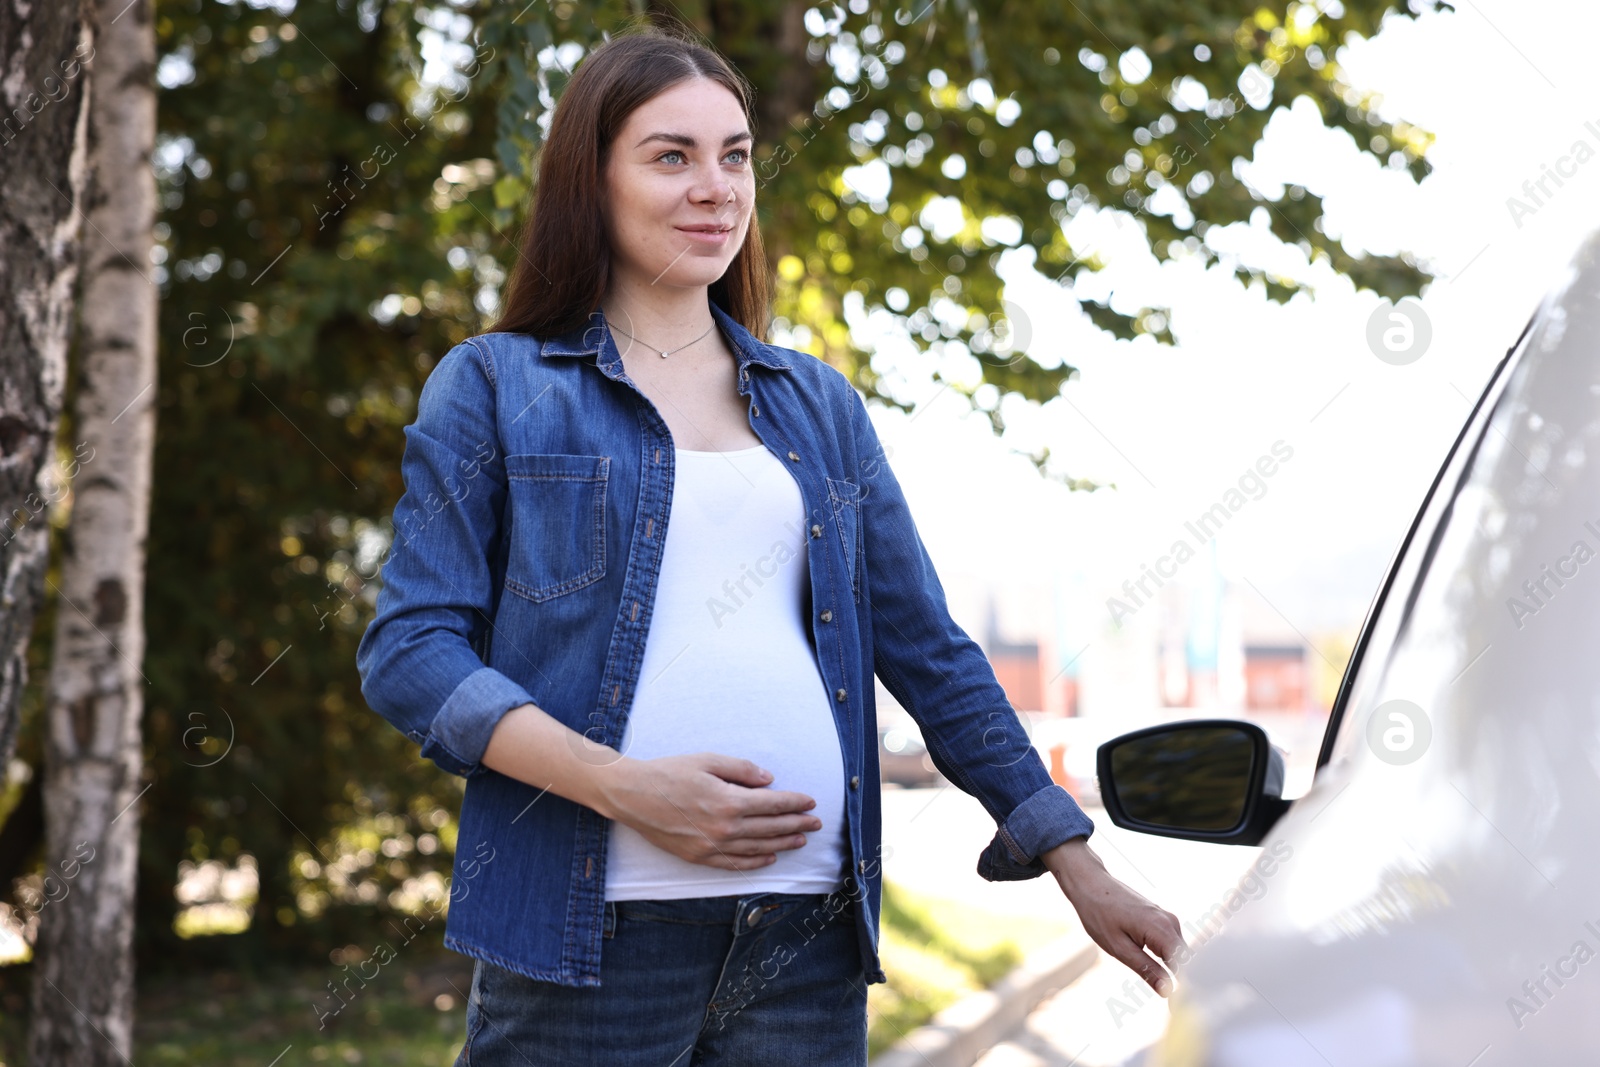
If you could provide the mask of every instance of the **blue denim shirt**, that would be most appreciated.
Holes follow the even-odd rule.
[[[486,768],[480,761],[500,717],[531,702],[597,745],[619,746],[638,683],[672,501],[675,445],[655,406],[627,375],[601,311],[584,328],[542,339],[505,331],[471,337],[444,354],[421,390],[415,422],[405,428],[404,483],[374,616],[357,649],[363,697],[442,769],[465,778],[445,945],[524,975],[569,986],[599,986],[608,820],[585,806]],[[874,672],[919,725],[935,765],[953,784],[980,800],[998,829],[977,859],[977,872],[990,881],[1033,878],[1047,870],[1038,855],[1071,838],[1091,835],[1094,824],[1067,792],[1051,780],[980,647],[950,617],[943,590],[859,394],[845,376],[816,357],[761,342],[711,300],[711,311],[737,357],[737,389],[748,400],[750,428],[795,476],[808,514],[808,630],[832,705],[845,768],[848,864],[839,883],[858,900],[858,933],[868,982],[887,981],[879,962],[881,819]]]

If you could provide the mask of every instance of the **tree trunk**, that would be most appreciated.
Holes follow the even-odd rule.
[[[27,681],[26,651],[43,596],[49,554],[48,506],[63,490],[61,475],[49,467],[62,408],[78,264],[87,139],[87,107],[83,60],[93,52],[84,0],[40,4],[33,0],[0,0],[0,133],[0,271],[0,781],[14,752],[21,696]]]
[[[132,944],[142,762],[144,572],[155,414],[157,292],[149,273],[157,195],[151,161],[155,140],[155,43],[152,0],[95,0],[96,37],[89,122],[88,228],[84,231],[80,350],[82,369],[73,409],[73,424],[86,472],[74,493],[63,555],[45,738],[46,905],[40,910],[29,1059],[34,1064],[122,1065],[132,1056],[134,970]]]
[[[758,140],[777,145],[805,128],[824,87],[821,66],[807,59],[807,47],[811,39],[804,22],[805,11],[815,5],[806,0],[780,0],[756,6],[745,0],[705,0],[703,29],[714,43],[754,85],[761,87],[754,102]],[[793,232],[790,225],[772,225],[762,232],[769,269],[774,271],[779,260],[792,251],[786,235]],[[777,220],[793,221],[791,216],[809,211],[803,204],[768,203],[763,206]],[[678,3],[661,0],[650,0],[650,8],[680,17],[685,13]]]

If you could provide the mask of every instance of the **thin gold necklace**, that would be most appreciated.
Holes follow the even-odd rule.
[[[647,345],[652,350],[659,351],[660,356],[664,359],[672,352],[680,351],[699,341],[709,334],[716,325],[715,319],[706,332],[690,342],[675,349],[660,349],[659,346]],[[612,328],[622,333],[631,340],[640,340],[618,326],[608,323]]]

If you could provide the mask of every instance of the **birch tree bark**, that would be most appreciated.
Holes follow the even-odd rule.
[[[26,683],[26,650],[45,589],[50,544],[46,510],[65,488],[50,464],[63,401],[82,217],[79,210],[86,176],[87,111],[85,60],[93,52],[86,0],[44,4],[22,0],[0,0],[0,305],[0,780],[14,751],[21,695]]]
[[[89,157],[80,320],[81,373],[73,403],[72,438],[87,451],[73,495],[62,561],[44,749],[45,897],[36,945],[30,1063],[118,1066],[131,1061],[134,1006],[133,927],[142,761],[145,554],[156,403],[157,291],[149,274],[157,191],[151,161],[156,131],[154,0],[94,0],[95,46],[89,119]]]

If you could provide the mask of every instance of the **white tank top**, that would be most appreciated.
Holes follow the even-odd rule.
[[[609,824],[605,899],[658,899],[774,892],[827,893],[841,886],[845,853],[844,766],[831,700],[806,632],[805,591],[809,580],[804,504],[795,478],[765,445],[726,452],[676,451],[676,473],[656,596],[638,686],[619,751],[637,760],[706,751],[747,758],[774,774],[768,789],[800,791],[818,802],[809,812],[823,823],[800,848],[777,851],[776,861],[756,870],[733,871],[686,861],[656,846],[620,821]]]

